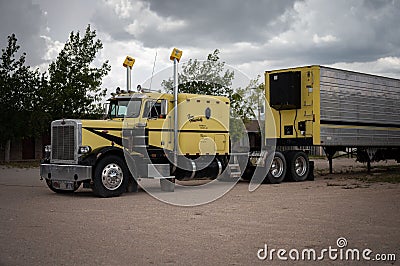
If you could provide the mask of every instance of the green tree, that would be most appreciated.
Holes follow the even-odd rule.
[[[236,112],[233,114],[237,117],[232,117],[230,121],[231,125],[230,135],[232,140],[236,141],[243,137],[243,136],[248,131],[244,128],[243,124],[245,125],[251,121],[249,120],[255,119],[259,120],[261,131],[264,124],[264,121],[260,121],[261,111],[261,105],[263,105],[263,95],[264,89],[263,84],[259,84],[259,77],[255,78],[257,79],[250,80],[249,84],[244,88],[236,88],[234,97],[237,97],[237,100],[233,102],[232,108]]]
[[[227,95],[232,93],[231,87],[234,76],[234,72],[228,69],[224,71],[225,63],[219,61],[219,51],[217,48],[213,53],[208,55],[207,60],[203,61],[200,61],[196,59],[189,59],[189,61],[183,64],[182,73],[179,73],[179,92],[186,93],[217,95]],[[173,87],[173,80],[171,79],[162,82],[162,86],[166,89],[172,91]]]
[[[219,50],[217,49],[208,55],[206,60],[202,61],[190,59],[185,63],[183,64],[181,73],[179,73],[179,83],[178,87],[179,93],[187,93],[213,95],[224,96],[229,98],[231,103],[230,136],[232,141],[235,142],[239,140],[245,133],[244,123],[255,117],[255,115],[252,109],[252,105],[247,99],[249,87],[253,85],[253,81],[245,88],[233,88],[232,85],[234,78],[234,71],[225,68],[225,62],[220,62]],[[172,92],[173,88],[173,79],[171,78],[162,82],[162,86],[168,91]]]
[[[182,67],[182,73],[179,73],[179,82],[178,89],[180,93],[187,93],[224,96],[228,97],[231,102],[231,108],[234,112],[235,116],[239,116],[241,119],[246,120],[253,118],[254,116],[249,108],[250,107],[244,97],[244,90],[240,88],[232,88],[232,82],[234,78],[234,71],[225,68],[225,62],[220,62],[219,50],[217,49],[208,55],[206,60],[202,61],[195,59],[189,59]],[[171,78],[162,82],[162,86],[171,93],[173,89],[173,79]]]
[[[91,29],[89,24],[83,37],[81,37],[79,31],[77,33],[71,32],[68,40],[54,62],[49,65],[49,76],[47,85],[44,90],[43,95],[46,96],[47,111],[51,114],[53,119],[64,118],[84,118],[93,117],[101,113],[101,99],[106,95],[106,89],[101,88],[103,77],[107,75],[111,68],[108,61],[103,62],[99,68],[92,65],[97,53],[103,48],[102,42],[96,38],[96,31]]]
[[[246,96],[245,96],[252,109],[256,113],[253,115],[259,119],[263,116],[262,115],[264,108],[265,102],[265,98],[264,93],[265,93],[264,89],[264,85],[263,83],[259,83],[260,76],[256,76],[258,77],[253,80],[252,79],[249,85],[248,84],[248,89],[245,91],[247,92]]]
[[[35,116],[35,103],[34,98],[37,97],[40,86],[40,75],[38,70],[32,71],[29,66],[25,65],[26,54],[24,53],[17,58],[17,54],[20,47],[17,43],[17,39],[14,33],[8,37],[8,43],[6,48],[2,49],[2,54],[0,60],[0,86],[1,90],[0,97],[0,144],[5,146],[5,159],[9,161],[10,145],[11,140],[33,136],[38,130],[41,125],[36,123],[31,123],[31,118]]]
[[[0,62],[0,145],[5,147],[5,160],[9,159],[11,140],[19,139],[27,137],[38,136],[49,130],[50,121],[64,117],[73,118],[96,117],[101,111],[100,101],[107,91],[101,88],[103,77],[111,70],[107,60],[98,67],[93,67],[92,64],[98,51],[103,47],[101,41],[96,39],[96,32],[91,30],[89,24],[82,39],[79,33],[71,32],[69,39],[55,61],[49,65],[48,76],[39,73],[38,69],[32,70],[25,64],[26,54],[24,53],[17,57],[19,47],[15,34],[8,36],[8,46],[2,50]]]

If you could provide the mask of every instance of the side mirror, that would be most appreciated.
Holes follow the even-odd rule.
[[[110,103],[103,103],[102,109],[103,109],[102,111],[103,115],[103,119],[105,119],[109,118],[109,111],[108,113],[109,109]]]
[[[161,111],[160,116],[165,117],[167,116],[168,112],[168,100],[164,99],[162,100],[161,101]]]

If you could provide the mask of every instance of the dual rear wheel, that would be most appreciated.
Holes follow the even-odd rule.
[[[266,163],[271,165],[268,173],[264,181],[268,183],[277,184],[282,182],[286,178],[289,180],[295,181],[297,182],[306,180],[309,174],[310,169],[308,157],[306,153],[302,151],[289,151],[281,152],[277,151],[272,159],[267,157]]]

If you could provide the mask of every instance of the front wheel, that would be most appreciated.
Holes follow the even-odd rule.
[[[118,196],[125,192],[127,188],[129,179],[129,171],[123,159],[114,155],[110,155],[112,156],[107,156],[100,160],[95,169],[93,180],[93,191],[97,196],[104,197],[113,197]]]

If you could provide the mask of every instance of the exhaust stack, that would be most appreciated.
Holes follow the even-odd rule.
[[[170,56],[170,60],[174,62],[174,69],[173,73],[174,85],[173,91],[174,97],[174,164],[176,168],[177,166],[178,143],[178,64],[180,59],[182,55],[182,51],[176,48],[174,48]]]
[[[135,59],[129,56],[127,56],[124,61],[123,66],[127,68],[127,91],[130,92],[131,90],[131,74],[132,66],[134,65],[135,61]]]

